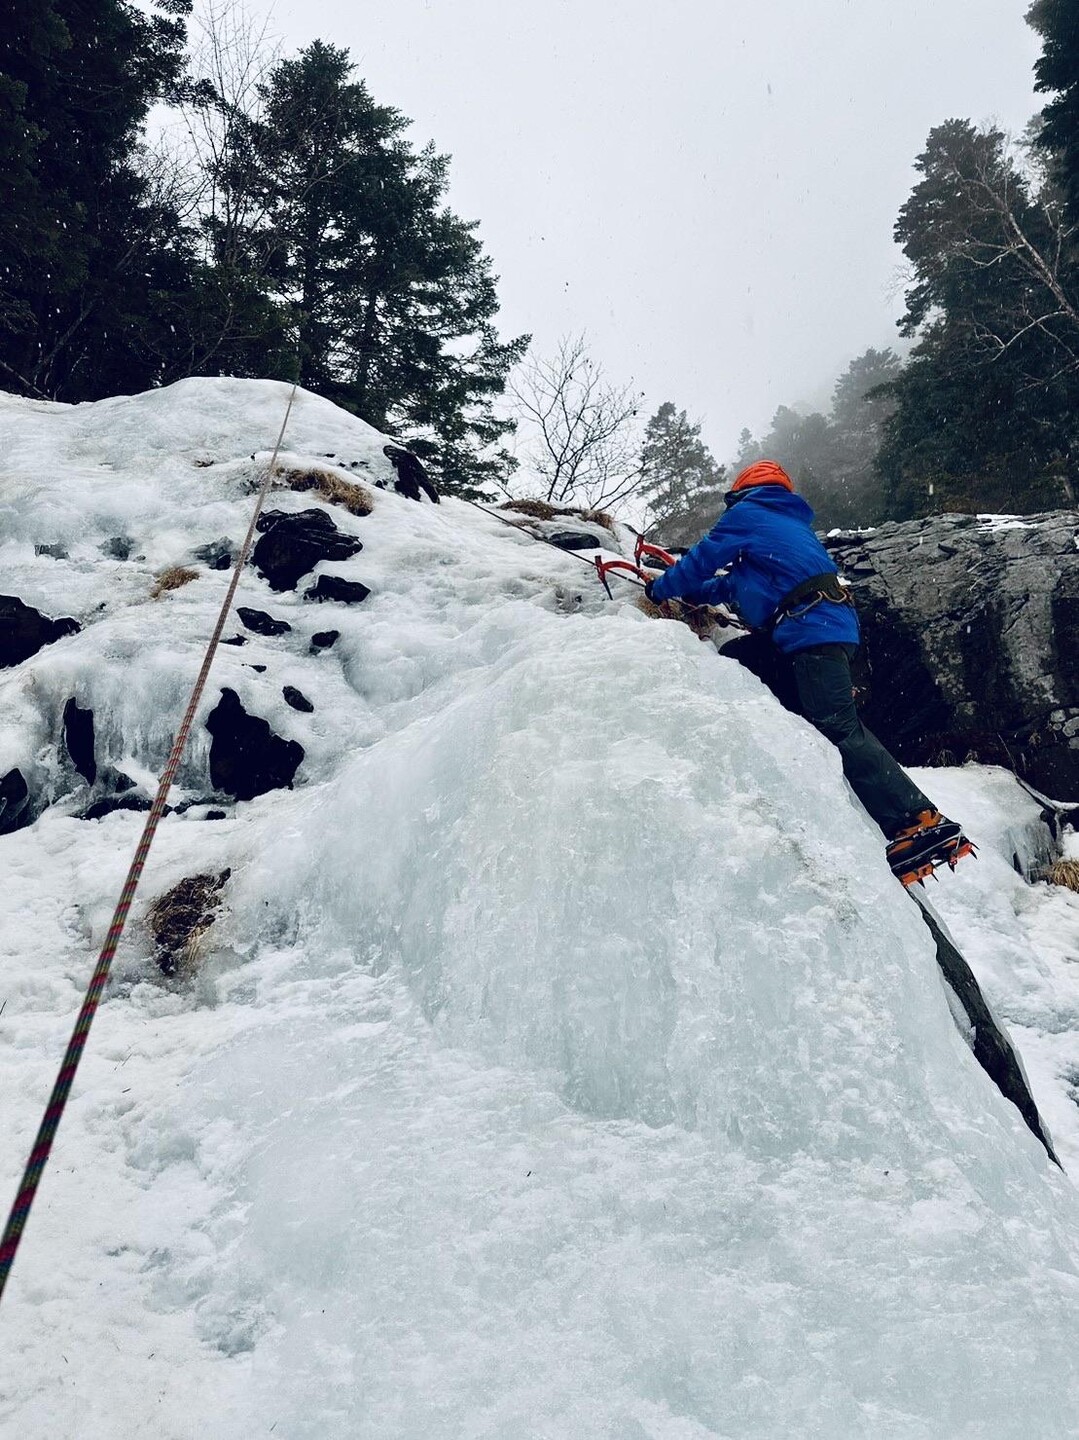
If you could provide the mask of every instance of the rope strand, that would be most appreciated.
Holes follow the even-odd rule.
[[[298,388],[294,382],[266,475],[259,489],[249,527],[233,568],[231,580],[179,729],[177,733],[103,945],[78,1016],[0,1243],[0,1294],[2,1298],[9,1273],[52,1146],[111,967],[172,784],[182,758],[193,720],[256,532],[256,525],[277,468],[278,456]]]

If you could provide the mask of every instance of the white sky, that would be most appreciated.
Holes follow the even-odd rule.
[[[778,404],[825,403],[835,376],[865,347],[895,344],[902,256],[891,240],[892,226],[915,180],[912,165],[931,127],[952,116],[995,121],[1018,133],[1039,106],[1031,85],[1038,40],[1023,20],[1027,0],[673,0],[665,5],[632,0],[400,0],[351,6],[341,0],[276,0],[271,21],[290,52],[317,37],[348,48],[376,100],[396,106],[415,121],[410,138],[452,154],[450,203],[463,217],[481,220],[480,234],[500,276],[501,333],[533,332],[538,349],[549,353],[562,333],[584,329],[611,378],[642,389],[647,414],[668,398],[700,420],[717,458],[729,458],[743,424],[760,434]]]

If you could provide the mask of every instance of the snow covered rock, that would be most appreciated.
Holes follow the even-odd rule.
[[[243,625],[250,631],[263,636],[275,636],[289,633],[292,628],[288,622],[276,619],[266,612],[251,607],[237,606],[237,615]]]
[[[362,541],[340,533],[329,514],[322,510],[309,509],[298,513],[267,511],[260,517],[257,527],[262,534],[252,551],[252,562],[274,591],[295,589],[298,580],[323,560],[347,560],[362,549]]]
[[[68,635],[78,633],[80,627],[77,621],[69,617],[53,620],[44,615],[15,596],[0,596],[0,668],[7,668],[19,664],[43,648]]]
[[[348,580],[343,577],[322,574],[315,584],[304,591],[304,598],[317,603],[332,601],[345,604],[358,604],[367,599],[371,592],[369,588],[361,582]]]
[[[206,727],[212,738],[209,754],[210,779],[216,789],[242,800],[250,800],[273,789],[291,787],[297,770],[304,757],[304,748],[294,740],[285,740],[275,734],[265,720],[247,713],[235,691],[223,686],[219,702],[206,719]]]
[[[29,822],[29,791],[25,778],[18,768],[8,771],[0,780],[0,834],[9,834]]]
[[[906,763],[960,763],[968,757],[1014,766],[1044,793],[1068,800],[1079,793],[1079,512],[1061,511],[1026,518],[946,515],[902,524],[887,524],[859,536],[836,534],[825,541],[854,590],[862,619],[868,683],[865,707],[866,721]]]
[[[77,700],[73,697],[66,702],[63,713],[63,737],[66,750],[75,768],[83,777],[89,785],[93,785],[97,776],[97,766],[95,756],[93,712],[78,705]]]
[[[558,530],[549,532],[547,538],[551,544],[568,551],[594,551],[598,548],[600,543],[596,534],[591,532]],[[609,536],[605,541],[609,545]]]

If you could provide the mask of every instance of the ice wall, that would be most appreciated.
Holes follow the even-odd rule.
[[[745,673],[676,624],[648,621],[625,599],[611,604],[580,564],[452,500],[435,509],[381,493],[369,518],[334,517],[365,545],[345,567],[373,591],[359,611],[335,610],[342,638],[329,654],[310,655],[309,634],[328,614],[246,575],[239,600],[288,617],[294,631],[222,654],[215,677],[307,750],[297,789],[236,806],[216,825],[172,816],[161,829],[145,898],[197,869],[232,866],[227,912],[208,939],[200,977],[184,989],[162,984],[135,923],[4,1305],[14,1340],[0,1377],[0,1430],[114,1440],[151,1432],[169,1437],[615,1437],[619,1440],[773,1440],[780,1436],[1067,1440],[1079,1401],[1075,1193],[974,1063],[949,1017],[927,931],[883,863],[881,839],[844,786],[835,752]],[[209,381],[76,410],[4,402],[14,461],[3,488],[7,574],[25,597],[86,626],[0,681],[14,749],[31,745],[46,769],[64,696],[91,700],[111,750],[152,775],[225,580],[210,573],[158,603],[147,599],[154,566],[246,523],[251,453],[271,447],[284,405],[281,386]],[[28,830],[0,840],[0,930],[5,942],[0,1082],[11,1187],[141,822],[137,815],[78,822],[57,806]],[[312,397],[301,397],[292,453],[377,455],[380,437]],[[138,542],[130,562],[110,561],[100,547],[119,527]],[[309,718],[282,707],[285,680],[312,698]],[[33,553],[59,536],[67,559]]]

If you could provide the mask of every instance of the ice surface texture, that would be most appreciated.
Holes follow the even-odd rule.
[[[5,1302],[9,1369],[0,1382],[0,1421],[14,1434],[325,1437],[675,1440],[1064,1439],[1074,1434],[1079,1392],[1076,1194],[977,1067],[951,1021],[925,926],[884,865],[881,839],[845,788],[835,750],[687,630],[608,602],[576,562],[450,500],[434,509],[382,492],[370,517],[333,516],[365,549],[333,570],[371,587],[363,606],[331,605],[335,647],[311,651],[331,615],[290,592],[271,601],[293,630],[223,652],[214,678],[306,750],[301,786],[255,799],[215,826],[178,814],[162,825],[145,903],[187,874],[233,869],[195,988],[163,989],[136,930],[99,1023]],[[241,529],[247,498],[239,467],[280,422],[282,388],[254,382],[188,382],[167,392],[70,410],[8,402],[22,480],[7,491],[11,593],[93,622],[0,681],[11,722],[0,760],[32,753],[43,770],[64,698],[93,706],[100,750],[132,774],[158,765],[223,579],[211,572],[160,602],[143,602],[151,569]],[[58,810],[0,844],[6,1008],[0,1022],[6,1177],[14,1181],[140,820],[118,813],[91,827]],[[292,450],[373,456],[382,436],[304,396]],[[137,544],[127,563],[101,556],[96,544],[121,530]],[[1038,969],[1029,937],[1006,927],[1008,952]],[[240,602],[265,609],[268,588],[252,573]],[[64,539],[69,560],[33,554],[34,543]],[[288,708],[286,682],[312,699],[311,715]]]

